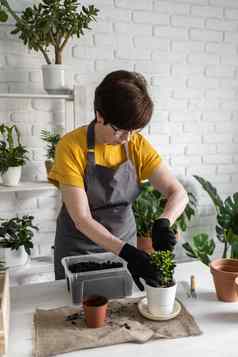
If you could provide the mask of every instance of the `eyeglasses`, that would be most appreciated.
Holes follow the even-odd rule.
[[[115,126],[116,125],[110,124],[111,127],[114,131],[114,135],[126,134],[129,135],[127,134],[131,135],[134,132],[139,132],[143,129],[137,129],[133,130],[135,129],[130,130],[120,129]]]

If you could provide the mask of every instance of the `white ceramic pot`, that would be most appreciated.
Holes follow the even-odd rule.
[[[48,65],[42,65],[43,83],[44,89],[50,94],[63,94],[68,93],[71,89],[72,91],[72,80],[70,68],[71,67],[63,65],[55,64],[52,64]]]
[[[174,305],[176,293],[177,284],[176,283],[172,286],[167,288],[159,287],[152,287],[146,284],[146,287],[145,285],[147,295],[148,307],[149,312],[154,315],[160,315],[162,314],[167,315],[172,313]]]
[[[5,263],[8,268],[12,268],[14,267],[21,266],[27,263],[28,257],[28,255],[25,250],[24,246],[20,246],[17,250],[13,250],[9,248],[1,248],[1,255]]]
[[[14,186],[18,185],[19,182],[21,177],[22,166],[18,166],[16,167],[9,167],[7,171],[3,174],[2,175],[2,183],[5,185],[10,186]]]

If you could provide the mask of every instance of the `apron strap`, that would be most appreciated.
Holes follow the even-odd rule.
[[[128,141],[124,144],[124,148],[126,156],[128,161],[130,161],[129,153],[128,142]]]
[[[93,120],[89,125],[87,131],[87,161],[94,165],[95,165],[95,130],[95,126],[96,120]]]
[[[87,131],[87,161],[95,165],[95,126],[96,120],[94,119],[89,125]],[[124,148],[127,160],[129,160],[130,161],[128,144],[128,140],[124,145]]]

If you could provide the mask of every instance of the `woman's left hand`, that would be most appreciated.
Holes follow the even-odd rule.
[[[177,242],[175,234],[171,228],[170,227],[170,222],[168,219],[164,218],[160,218],[154,222],[152,230],[152,236],[153,248],[157,251],[168,250],[173,251],[174,248]]]

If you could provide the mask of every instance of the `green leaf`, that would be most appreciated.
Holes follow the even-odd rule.
[[[6,22],[8,19],[8,15],[5,11],[1,9],[0,12],[0,21],[2,22]]]
[[[183,245],[183,247],[185,250],[187,255],[198,258],[200,260],[205,264],[208,265],[210,264],[210,259],[209,257],[213,254],[215,247],[215,243],[213,239],[209,239],[207,234],[202,233],[196,235],[192,237],[191,241],[189,244],[188,242]]]
[[[231,258],[234,259],[238,259],[238,235],[234,241],[233,239],[233,242],[231,244]]]
[[[203,188],[208,194],[212,200],[218,212],[223,206],[223,202],[218,193],[215,187],[208,181],[197,175],[193,175],[194,178],[201,184]]]

